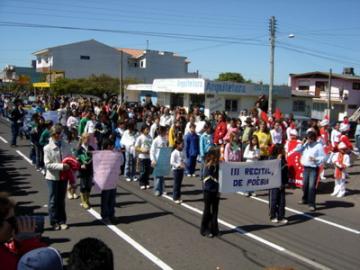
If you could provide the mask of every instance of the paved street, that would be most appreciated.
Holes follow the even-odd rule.
[[[317,201],[318,210],[314,213],[306,213],[307,207],[296,204],[301,199],[301,191],[297,189],[287,189],[287,215],[289,222],[286,226],[274,225],[268,219],[267,192],[259,192],[257,197],[249,198],[236,194],[222,196],[219,213],[221,236],[213,239],[202,237],[199,232],[203,204],[202,197],[201,182],[194,178],[185,178],[182,191],[183,205],[176,205],[168,196],[154,197],[151,190],[141,191],[137,182],[120,181],[117,191],[117,204],[116,213],[119,218],[119,224],[108,226],[99,221],[99,195],[94,189],[91,198],[93,208],[87,211],[79,207],[79,200],[67,200],[67,207],[69,230],[63,231],[51,231],[48,222],[44,236],[47,242],[60,251],[65,259],[73,245],[81,239],[89,236],[99,238],[113,249],[115,260],[115,269],[260,269],[272,266],[285,266],[297,269],[360,269],[359,251],[360,247],[360,159],[349,170],[351,177],[347,186],[349,193],[345,198],[338,199],[330,196],[333,186],[331,177],[332,171],[327,171],[328,179],[320,185]],[[20,213],[47,215],[47,187],[42,174],[36,171],[26,158],[29,152],[29,142],[21,139],[17,148],[11,148],[9,144],[10,136],[9,124],[1,118],[0,123],[0,190],[7,190],[18,203]],[[172,181],[170,177],[166,182],[167,191],[171,193]]]

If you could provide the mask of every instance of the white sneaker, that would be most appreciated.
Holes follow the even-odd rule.
[[[330,194],[330,196],[335,196],[339,193],[339,189],[337,189],[335,188],[333,192],[333,193]]]
[[[146,186],[140,186],[141,191],[142,190],[145,190],[146,188]]]
[[[134,176],[133,181],[137,182],[135,181],[138,181],[138,179],[139,178],[135,177]]]
[[[43,169],[42,168],[41,172],[44,176],[46,173],[47,172]]]
[[[164,190],[162,194],[164,195],[167,195],[167,192],[165,191]]]
[[[286,218],[284,218],[278,222],[280,222],[280,223],[285,225],[286,223],[287,225],[288,221]]]
[[[192,175],[191,174],[187,174],[187,177],[192,177]]]
[[[270,220],[272,221],[270,222],[274,223],[278,223],[278,219],[276,218]]]
[[[129,182],[131,181],[131,178],[127,177],[129,178],[126,178],[126,181]]]
[[[175,200],[174,202],[177,204],[181,204],[182,202],[182,200]]]
[[[337,196],[335,197],[340,198],[345,196],[345,191],[340,191],[337,195]]]
[[[67,197],[69,200],[73,199],[73,195],[69,192],[67,192]]]
[[[192,177],[196,177],[196,174],[192,174]]]
[[[150,185],[146,185],[146,189],[150,189]]]
[[[73,193],[72,196],[73,199],[78,199],[78,195],[75,193]]]

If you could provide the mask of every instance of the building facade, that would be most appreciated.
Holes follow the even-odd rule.
[[[206,115],[210,114],[217,111],[226,111],[230,117],[238,117],[241,110],[249,110],[253,108],[257,100],[260,95],[268,95],[269,90],[267,85],[253,84],[248,84],[214,81],[198,78],[191,79],[184,78],[180,79],[155,79],[153,84],[137,84],[129,85],[124,93],[128,101],[144,102],[145,98],[151,98],[153,103],[169,107],[181,106],[186,108],[187,110],[191,110],[193,106],[199,106],[203,108]],[[287,114],[291,112],[291,101],[290,103],[291,93],[290,88],[286,86],[275,86],[273,90],[273,96],[274,98],[273,107],[279,107],[283,113]]]
[[[328,88],[329,77],[329,73],[323,72],[313,72],[298,74],[290,74],[289,82],[293,95],[298,96],[302,96],[304,101],[299,103],[305,104],[304,97],[310,97],[312,100],[311,117],[317,119],[323,119],[327,111],[329,99],[331,104],[331,121],[335,121],[342,120],[343,116],[350,116],[360,107],[360,76],[356,76],[352,68],[344,69],[343,74],[332,74],[331,86],[330,93]]]
[[[61,73],[67,78],[86,78],[92,75],[100,75],[104,74],[114,78],[132,78],[144,83],[151,83],[156,78],[181,77],[196,77],[197,73],[188,73],[188,66],[189,62],[186,57],[182,57],[170,52],[162,52],[150,50],[118,49],[99,42],[95,40],[90,40],[44,49],[33,53],[36,57],[36,69],[41,72],[50,73],[56,72]]]

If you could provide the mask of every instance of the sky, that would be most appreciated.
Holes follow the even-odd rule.
[[[275,56],[275,84],[287,84],[289,74],[316,71],[327,71],[331,68],[336,73],[341,73],[344,67],[354,67],[356,73],[360,74],[360,21],[358,17],[360,6],[360,1],[356,0],[221,0],[209,0],[205,1],[187,0],[178,1],[164,0],[133,0],[129,1],[117,0],[65,0],[59,1],[37,0],[0,0],[0,69],[7,64],[18,66],[30,66],[33,52],[50,47],[86,40],[93,39],[114,47],[158,50],[175,52],[188,58],[191,62],[189,72],[198,71],[203,78],[216,79],[221,72],[238,72],[251,81],[269,83],[270,69],[269,22],[270,16],[275,16],[277,22]]]

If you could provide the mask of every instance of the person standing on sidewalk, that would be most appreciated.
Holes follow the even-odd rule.
[[[64,145],[62,145],[62,129],[61,125],[56,125],[51,128],[50,135],[51,137],[49,142],[44,148],[44,162],[46,170],[45,179],[47,180],[49,192],[49,202],[48,206],[49,212],[50,223],[54,230],[66,229],[69,227],[66,223],[65,196],[66,195],[68,180],[60,180],[60,172],[65,171],[70,169],[70,165],[62,163],[63,157],[67,156],[67,153],[64,153]]]
[[[303,204],[308,204],[310,211],[316,211],[316,183],[318,179],[320,166],[322,165],[326,157],[324,152],[322,143],[317,141],[317,135],[314,131],[309,131],[305,142],[294,150],[302,154],[300,161],[304,167],[303,178],[303,193],[302,200],[298,203]]]

